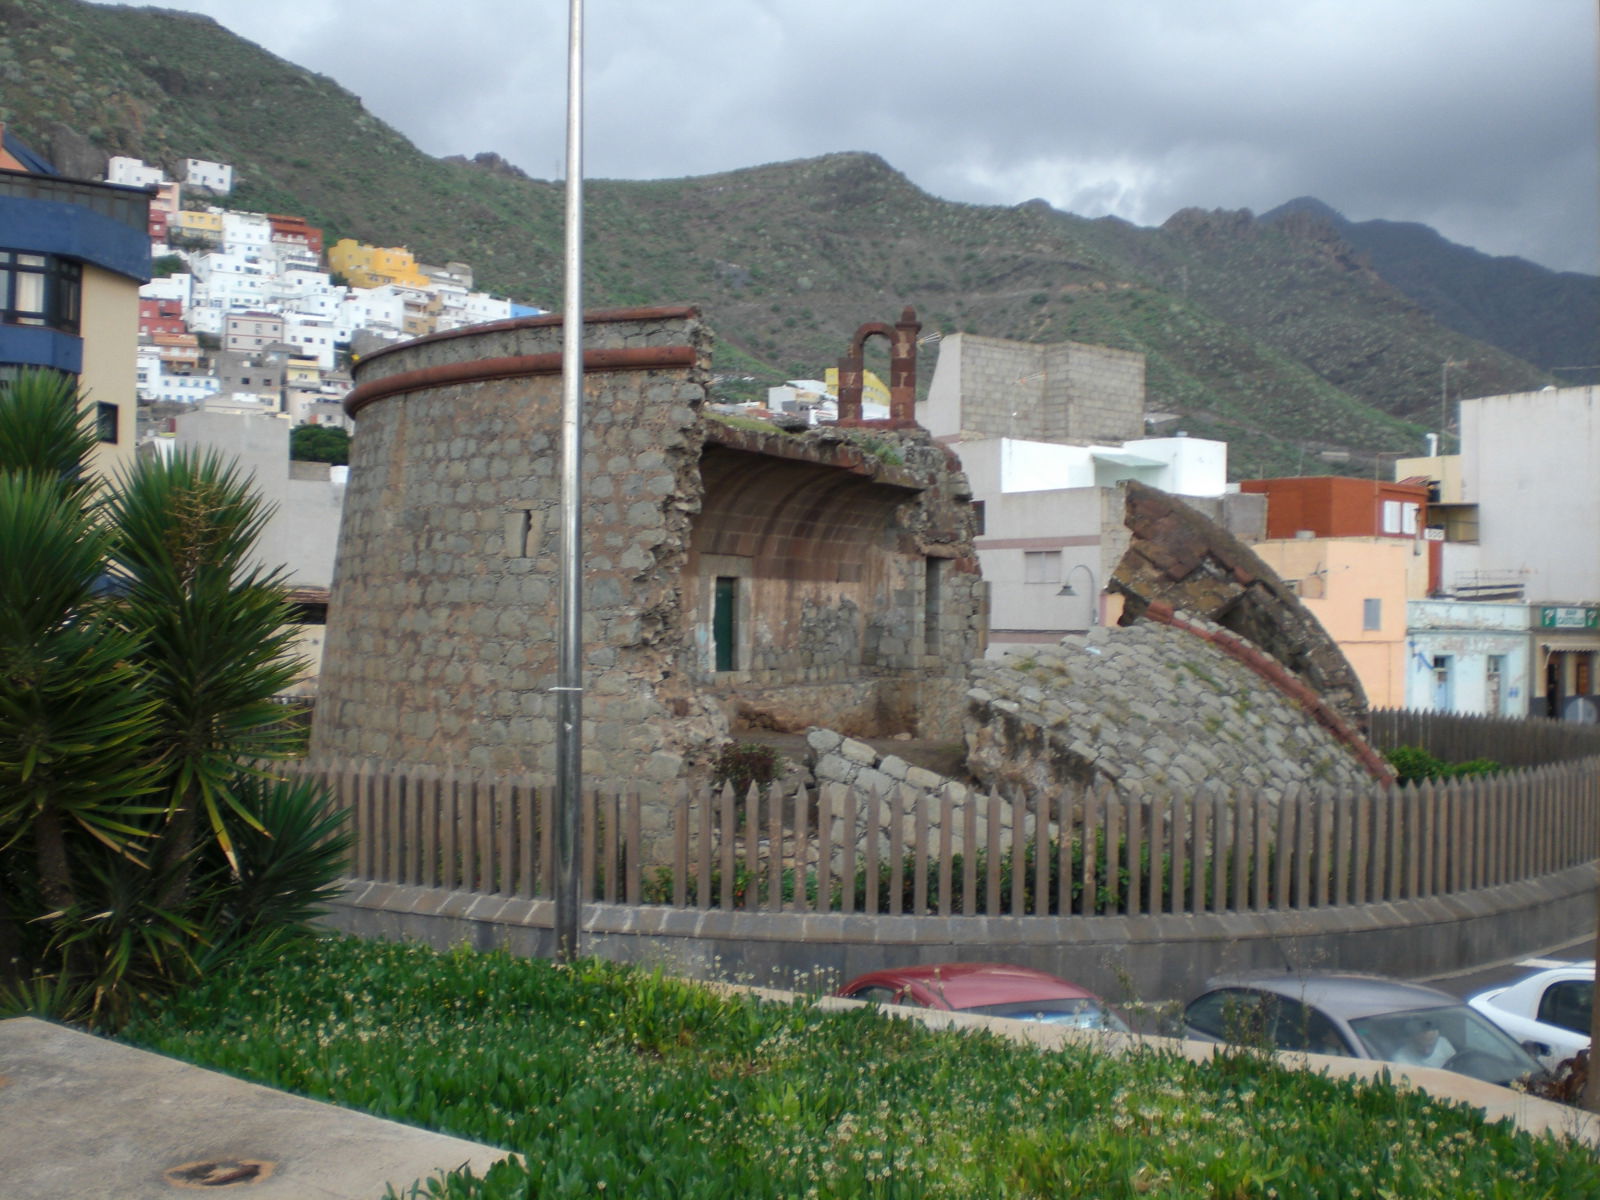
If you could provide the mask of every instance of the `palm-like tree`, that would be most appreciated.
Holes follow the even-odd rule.
[[[270,700],[297,675],[282,573],[253,563],[253,547],[267,514],[239,473],[210,453],[147,459],[107,489],[84,470],[95,429],[70,380],[32,372],[0,387],[0,851],[0,974],[0,1013],[8,1007],[116,1021],[137,996],[174,985],[233,945],[300,922],[329,893],[342,865],[344,841],[325,793],[270,778],[265,761],[285,750],[280,711]],[[4,963],[24,964],[8,982]]]

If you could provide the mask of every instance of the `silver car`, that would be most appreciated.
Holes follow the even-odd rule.
[[[1184,1012],[1184,1036],[1205,1041],[1261,1045],[1273,1049],[1355,1057],[1408,1065],[1438,1067],[1504,1086],[1543,1074],[1541,1065],[1513,1039],[1459,999],[1431,987],[1373,976],[1327,973],[1246,975],[1213,980],[1207,991],[1189,1003]]]

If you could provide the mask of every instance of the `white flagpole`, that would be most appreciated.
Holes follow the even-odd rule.
[[[583,0],[569,0],[568,110],[566,159],[565,288],[563,315],[563,373],[561,560],[558,685],[556,878],[554,927],[557,961],[571,961],[579,953],[578,861],[581,853],[579,811],[582,782],[582,551],[581,506],[583,359],[582,205],[582,33]]]

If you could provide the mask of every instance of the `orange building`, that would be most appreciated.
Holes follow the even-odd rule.
[[[1268,498],[1267,539],[1293,538],[1308,530],[1315,537],[1389,536],[1410,538],[1420,536],[1425,524],[1428,489],[1425,482],[1393,482],[1329,476],[1245,480],[1239,485],[1242,492],[1265,494]]]
[[[304,217],[279,214],[268,214],[272,240],[301,247],[314,254],[321,255],[323,248],[323,236],[321,228],[310,226]]]
[[[1394,482],[1324,475],[1241,481],[1240,491],[1267,496],[1267,540],[1252,548],[1288,582],[1344,651],[1374,707],[1397,707],[1405,704],[1407,601],[1429,595],[1437,586],[1440,544],[1427,534],[1428,485],[1425,481]]]

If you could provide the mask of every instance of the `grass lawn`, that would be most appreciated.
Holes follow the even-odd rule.
[[[1483,1122],[1477,1111],[1384,1084],[1366,1085],[1288,1071],[1263,1056],[1240,1051],[1201,1065],[1154,1050],[1113,1057],[1077,1047],[1045,1052],[984,1034],[939,1033],[868,1010],[837,1013],[721,995],[643,971],[591,960],[569,967],[503,956],[327,937],[265,962],[244,963],[127,1026],[124,1040],[257,1081],[428,1128],[513,1149],[522,1157],[481,1177],[422,1180],[410,1195],[464,1197],[760,1198],[765,1197],[1395,1197],[1600,1197],[1600,1164],[1589,1149]]]

